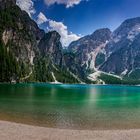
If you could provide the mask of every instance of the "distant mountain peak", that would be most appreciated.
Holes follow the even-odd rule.
[[[110,37],[112,32],[111,33],[110,29],[106,28],[101,28],[103,29],[99,29],[94,32],[91,36],[92,39],[96,41],[106,42]]]
[[[125,20],[114,32],[113,34],[116,38],[116,36],[122,37],[126,37],[130,34],[134,34],[133,33],[138,31],[139,33],[140,31],[140,17],[135,17],[137,18],[133,18]]]
[[[2,58],[0,65],[0,82],[10,82],[14,81],[21,82],[35,81],[40,82],[49,82],[58,81],[64,83],[75,83],[79,82],[92,83],[91,81],[87,79],[90,74],[94,73],[95,81],[96,79],[96,74],[104,79],[99,78],[98,80],[93,82],[106,83],[104,80],[110,81],[107,76],[113,76],[107,73],[112,73],[121,77],[119,80],[121,80],[126,77],[140,80],[140,17],[129,19],[124,21],[113,33],[107,28],[98,29],[90,35],[85,36],[74,42],[70,44],[67,50],[64,50],[60,41],[61,36],[55,31],[51,31],[46,34],[44,30],[40,30],[38,26],[29,16],[26,12],[21,10],[16,4],[16,0],[0,0],[0,54],[0,58]],[[104,71],[104,73],[100,72],[97,71]]]
[[[136,25],[134,24],[140,23],[140,17],[136,17],[134,18],[130,18],[124,21],[122,24],[122,25],[126,24],[124,25],[130,25],[131,22],[131,25]]]
[[[101,35],[104,33],[111,33],[110,29],[108,28],[103,28],[95,30],[95,33],[94,31],[92,35],[100,34]]]

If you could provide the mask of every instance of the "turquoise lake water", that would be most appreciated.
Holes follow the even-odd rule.
[[[40,84],[0,84],[0,120],[14,121],[15,122],[41,126],[46,127],[60,128],[73,129],[123,129],[140,128],[140,87],[134,86],[117,86],[105,85],[101,86],[93,85],[62,85]]]

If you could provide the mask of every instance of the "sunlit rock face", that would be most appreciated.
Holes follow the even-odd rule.
[[[79,65],[80,67],[79,73],[80,72],[84,71],[83,72],[88,74],[100,70],[109,73],[118,74],[116,75],[124,76],[126,75],[130,77],[139,71],[140,67],[139,59],[140,47],[140,40],[139,42],[140,36],[140,17],[137,18],[129,19],[123,22],[115,31],[111,33],[112,32],[108,29],[101,29],[96,31],[91,35],[86,36],[82,38],[77,41],[71,43],[69,47],[69,51],[73,53],[75,55],[74,59],[75,63]]]
[[[76,78],[66,69],[65,65],[63,49],[60,40],[60,35],[55,31],[47,33],[39,28],[35,21],[33,21],[27,13],[23,11],[16,5],[16,1],[12,0],[1,0],[0,3],[0,55],[1,59],[0,68],[1,73],[0,74],[0,82],[13,82],[11,81],[18,82],[34,81],[43,82],[52,82],[55,80],[66,83],[70,83],[77,82]],[[56,79],[53,78],[56,77]]]
[[[120,27],[115,30],[112,35],[112,39],[111,40],[106,46],[107,57],[108,57],[106,62],[100,67],[100,70],[102,70],[106,72],[122,75],[124,74],[129,76],[134,72],[140,68],[140,62],[139,64],[140,58],[139,59],[140,51],[140,19],[139,17],[137,18],[129,19],[123,22]]]
[[[140,79],[140,17],[126,20],[113,32],[112,32],[107,28],[96,30],[93,34],[83,37],[78,40],[71,43],[68,48],[64,49],[61,43],[61,37],[56,31],[52,31],[47,33],[39,28],[35,21],[34,22],[26,12],[21,10],[16,4],[16,0],[0,0],[0,31],[1,61],[0,66],[1,64],[0,82],[7,81],[5,82],[18,81],[30,81],[49,82],[53,82],[54,79],[59,82],[70,83],[81,81],[86,81],[85,79],[91,74],[95,72],[101,71],[118,75],[122,77],[126,76],[133,79]]]
[[[108,43],[111,38],[111,31],[109,29],[105,28],[104,29],[100,29],[95,31],[93,34],[86,36],[82,38],[77,41],[71,43],[68,49],[69,49],[69,51],[73,53],[75,56],[74,60],[77,65],[79,65],[80,68],[82,73],[86,73],[95,71],[96,69],[96,58],[98,55],[99,54],[103,54],[101,55],[105,56],[105,47],[107,43]],[[103,62],[101,62],[102,64],[105,60],[104,58]]]
[[[60,35],[55,31],[51,31],[53,32],[46,33],[42,39],[41,40],[38,46],[42,55],[46,55],[47,56],[51,59],[53,63],[60,66],[61,65],[62,65],[63,54],[62,49],[63,51],[62,45],[60,41]]]

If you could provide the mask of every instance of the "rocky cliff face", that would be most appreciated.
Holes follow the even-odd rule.
[[[90,83],[110,83],[125,83],[124,78],[129,79],[130,83],[136,84],[135,80],[139,80],[137,82],[138,85],[140,82],[140,18],[129,19],[123,22],[120,27],[113,32],[106,28],[97,30],[92,34],[84,37],[76,41],[71,43],[68,49],[64,50],[60,41],[60,35],[55,31],[47,33],[40,29],[36,23],[32,20],[26,12],[21,10],[16,4],[16,0],[0,0],[0,82],[26,82],[30,81],[37,82],[52,82],[59,83],[57,82],[68,83],[83,83],[81,82]],[[111,75],[113,74],[118,76]]]
[[[96,31],[91,35],[81,38],[81,39],[70,44],[69,48],[70,52],[74,53],[75,54],[74,61],[81,66],[79,70],[78,69],[79,73],[84,71],[84,74],[90,74],[100,70],[101,71],[113,74],[118,75],[121,77],[126,77],[132,79],[140,79],[140,74],[138,74],[140,71],[140,65],[139,61],[140,61],[139,57],[140,47],[139,41],[140,37],[140,19],[139,17],[137,18],[129,19],[123,22],[113,33],[108,29],[101,29]]]
[[[15,0],[1,0],[0,3],[0,37],[1,51],[1,55],[4,55],[4,61],[1,62],[1,81],[19,81],[23,79],[29,75],[32,72],[33,60],[36,55],[38,51],[37,44],[37,42],[44,33],[43,31],[39,29],[36,23],[32,20],[30,18],[26,12],[21,11],[19,7],[15,5],[17,4]],[[12,56],[13,62],[10,62],[11,61],[8,55]],[[17,66],[13,69],[12,67],[12,63]],[[3,50],[5,52],[2,54]],[[7,72],[4,71],[5,68]]]
[[[62,66],[63,53],[63,49],[60,41],[60,35],[55,31],[51,31],[53,32],[46,33],[42,39],[40,41],[38,45],[38,47],[40,51],[42,56],[47,56],[55,65]]]
[[[139,59],[139,57],[140,45],[138,40],[140,39],[140,18],[133,18],[135,19],[131,19],[127,20],[124,22],[122,24],[118,29],[113,32],[112,36],[112,40],[108,44],[106,47],[107,57],[108,57],[106,61],[100,68],[100,70],[110,73],[113,73],[119,75],[127,75],[129,76],[134,72],[140,68]]]
[[[106,29],[101,29],[96,31],[91,35],[86,36],[70,44],[69,48],[68,48],[70,52],[71,52],[75,55],[74,59],[75,63],[80,67],[77,69],[81,69],[81,72],[85,74],[89,72],[94,72],[96,68],[96,58],[99,54],[103,54],[104,57],[105,53],[105,47],[106,45],[109,41],[111,37],[111,31],[109,29],[105,28]]]
[[[73,75],[68,72],[64,66],[62,67],[63,54],[63,50],[60,41],[60,35],[56,32],[50,32],[45,34],[44,30],[39,29],[38,25],[32,20],[26,12],[21,10],[16,4],[16,0],[0,0],[0,82],[23,82],[27,81],[50,82],[56,82],[57,78],[61,82],[77,82]]]

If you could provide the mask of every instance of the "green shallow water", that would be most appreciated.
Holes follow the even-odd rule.
[[[108,85],[104,86],[90,85],[62,85],[40,84],[17,84],[13,85],[7,84],[0,84],[0,119],[22,123],[47,127],[61,128],[74,129],[123,129],[140,128],[140,87],[130,86],[114,86]]]

